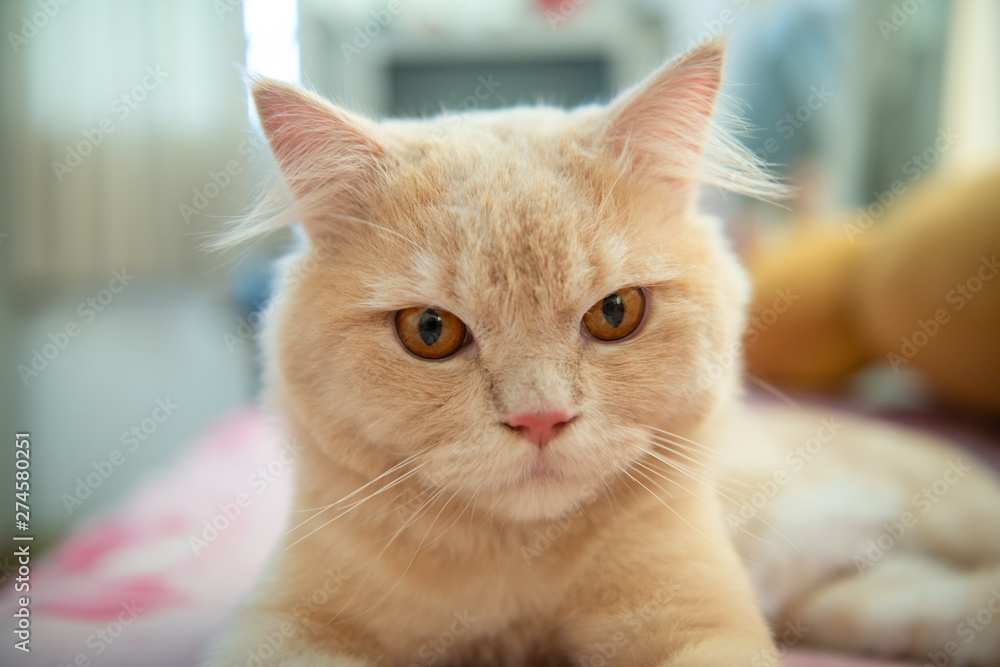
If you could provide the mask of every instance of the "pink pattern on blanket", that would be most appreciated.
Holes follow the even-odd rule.
[[[53,568],[65,575],[83,575],[96,571],[104,560],[135,546],[158,540],[162,538],[185,533],[190,527],[186,518],[178,514],[159,517],[152,517],[139,523],[129,523],[124,521],[112,520],[94,525],[85,532],[79,533],[68,540],[54,560]]]
[[[78,535],[67,543],[55,560],[54,567],[68,574],[84,574],[94,569],[103,558],[133,544],[142,537],[125,522],[110,522],[105,524],[95,526],[89,531]]]
[[[123,606],[130,605],[144,613],[155,612],[171,607],[181,607],[193,601],[179,594],[168,585],[165,578],[153,576],[140,576],[107,583],[99,592],[85,590],[76,595],[63,595],[51,600],[44,600],[36,604],[34,611],[54,617],[72,618],[84,620],[107,620],[117,618],[123,611]]]
[[[198,655],[255,580],[282,533],[290,502],[293,450],[280,436],[271,419],[247,410],[216,425],[181,455],[175,464],[144,479],[108,513],[82,525],[49,557],[32,563],[30,596],[32,642],[30,654],[15,650],[12,642],[0,642],[0,665],[51,665],[89,664],[95,667],[177,667],[198,664]],[[6,586],[0,599],[0,633],[10,637],[19,593]],[[260,469],[268,470],[265,485],[252,475]]]

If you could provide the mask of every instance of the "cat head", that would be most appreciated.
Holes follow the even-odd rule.
[[[694,206],[698,185],[707,181],[754,194],[773,193],[774,185],[755,162],[729,144],[712,144],[711,123],[721,78],[724,48],[712,42],[681,57],[607,105],[576,109],[518,108],[423,120],[374,123],[288,84],[258,79],[252,89],[260,120],[295,205],[281,217],[235,231],[238,239],[292,219],[301,220],[308,242],[286,273],[282,302],[269,333],[270,382],[288,417],[332,458],[371,478],[411,456],[416,479],[458,499],[470,500],[512,520],[529,520],[561,515],[655,451],[655,429],[688,434],[729,398],[738,367],[720,365],[740,338],[748,284],[715,225],[698,216]]]

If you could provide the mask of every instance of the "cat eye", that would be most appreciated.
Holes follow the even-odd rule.
[[[631,287],[614,292],[592,306],[583,317],[583,323],[589,333],[600,341],[611,342],[622,340],[636,331],[643,320],[646,308],[645,292],[640,287]]]
[[[447,311],[428,307],[413,307],[397,311],[395,317],[395,326],[399,339],[406,349],[418,357],[433,360],[448,358],[462,348],[467,338],[467,328],[459,318]]]

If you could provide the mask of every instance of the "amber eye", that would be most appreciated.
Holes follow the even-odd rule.
[[[597,339],[608,342],[620,340],[632,334],[642,322],[645,311],[645,296],[643,290],[637,286],[620,290],[607,296],[592,307],[583,317],[584,326]]]
[[[418,357],[429,359],[442,359],[450,356],[461,348],[467,337],[467,329],[463,322],[452,314],[444,310],[427,307],[415,307],[397,311],[395,318],[395,325],[400,340],[407,349]]]

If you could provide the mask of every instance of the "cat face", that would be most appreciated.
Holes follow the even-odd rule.
[[[717,47],[694,53],[610,105],[568,112],[545,108],[480,113],[460,119],[372,124],[281,84],[262,82],[254,90],[266,133],[297,203],[309,240],[272,331],[272,378],[285,409],[331,457],[372,478],[410,456],[415,478],[445,499],[472,503],[515,521],[554,517],[571,510],[655,451],[650,433],[657,428],[684,435],[699,424],[731,388],[729,380],[704,382],[705,371],[734,344],[741,330],[746,281],[714,228],[692,212],[697,167],[719,78],[721,52]]]

